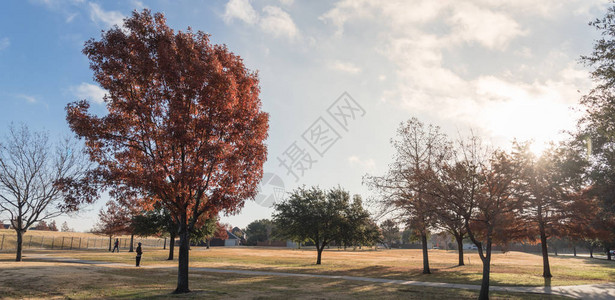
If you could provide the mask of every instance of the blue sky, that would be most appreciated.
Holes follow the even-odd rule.
[[[223,43],[243,58],[249,68],[260,72],[263,108],[270,113],[269,157],[264,171],[278,176],[287,191],[302,184],[326,188],[339,185],[366,198],[371,194],[360,182],[364,173],[381,174],[385,171],[393,153],[389,143],[399,123],[414,116],[425,122],[439,125],[452,136],[473,130],[495,146],[508,147],[513,138],[535,141],[534,151],[540,152],[545,142],[561,139],[560,131],[573,128],[579,113],[574,111],[580,97],[592,87],[587,68],[577,63],[580,55],[590,53],[593,40],[599,35],[586,23],[604,14],[609,2],[590,0],[549,0],[385,1],[363,0],[319,1],[268,0],[168,1],[17,0],[0,3],[0,134],[4,135],[10,122],[25,123],[35,130],[47,130],[55,137],[71,134],[66,124],[64,108],[68,102],[86,98],[92,102],[94,108],[103,111],[101,99],[105,92],[93,82],[87,59],[81,52],[85,40],[100,37],[100,32],[120,22],[134,10],[146,8],[164,13],[170,27],[184,31],[188,26],[211,34],[214,43]],[[232,225],[243,227],[253,220],[270,217],[271,209],[250,200],[239,215],[223,218]],[[94,223],[102,201],[75,216],[58,218],[78,230],[88,230]],[[278,160],[290,159],[290,153],[301,153],[304,170],[293,168],[296,178]],[[330,129],[328,138],[312,149],[309,143],[317,126]],[[338,107],[357,114],[340,123],[327,111]],[[353,99],[345,98],[335,102],[345,91]],[[265,186],[264,195],[270,192],[272,186]]]

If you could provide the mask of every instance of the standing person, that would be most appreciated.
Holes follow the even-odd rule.
[[[119,239],[116,238],[115,242],[114,243],[114,247],[112,251],[112,253],[115,252],[116,249],[119,254]]]
[[[141,258],[142,254],[142,249],[141,245],[143,245],[139,242],[137,247],[136,250],[137,255],[136,256],[136,267],[139,267],[140,265]]]

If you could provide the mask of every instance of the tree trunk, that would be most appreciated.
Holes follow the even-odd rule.
[[[458,251],[458,265],[460,266],[464,266],[464,260],[463,241],[463,237],[460,235],[455,235],[456,243],[457,241]]]
[[[324,249],[324,245],[320,246],[320,248],[317,244],[317,260],[316,264],[319,265],[321,264],[321,259],[322,253]]]
[[[166,250],[166,243],[167,239],[165,236],[163,246],[163,250]]]
[[[488,242],[486,251],[486,255],[484,259],[480,258],[482,259],[483,267],[483,272],[482,276],[481,287],[479,295],[479,300],[488,300],[489,298],[490,275],[490,270],[491,248],[491,244],[492,243]]]
[[[131,234],[130,244],[129,251],[130,252],[134,252],[133,246],[134,244],[134,234]]]
[[[428,251],[427,239],[427,235],[422,233],[421,235],[421,239],[423,256],[423,274],[431,274],[429,266]]]
[[[588,248],[590,253],[590,258],[593,258],[593,247],[590,247]]]
[[[22,261],[22,252],[23,240],[23,236],[24,232],[21,230],[17,229],[16,231],[17,235],[17,242],[16,249],[17,247],[16,254],[16,261]]]
[[[573,254],[575,258],[577,255],[576,246],[577,245],[573,246]]]
[[[206,249],[210,249],[210,243],[211,239],[207,239],[206,244]]]
[[[169,255],[167,260],[173,260],[174,258],[174,251],[176,234],[173,232],[170,233],[169,248]]]
[[[180,232],[179,234],[180,238],[179,257],[178,276],[177,287],[173,294],[190,293],[189,286],[189,257],[190,235],[187,229],[187,224],[181,224]]]
[[[110,234],[109,239],[109,251],[113,250],[112,249],[111,247],[112,243],[112,237]]]
[[[544,278],[548,278],[552,277],[550,270],[547,245],[547,239],[544,227],[544,225],[540,223],[539,228],[540,232],[541,244],[543,260],[543,276]]]

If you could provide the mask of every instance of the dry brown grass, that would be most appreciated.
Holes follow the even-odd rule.
[[[190,282],[193,293],[179,296],[169,294],[175,286],[176,274],[174,268],[164,269],[154,269],[127,267],[120,267],[112,265],[83,265],[29,260],[27,256],[25,262],[10,262],[10,254],[0,254],[0,277],[3,281],[0,285],[0,298],[13,299],[46,299],[139,298],[156,299],[179,298],[250,299],[407,299],[475,299],[478,292],[456,289],[431,288],[316,278],[290,278],[279,276],[251,276],[232,274],[221,274],[192,271]],[[492,293],[492,299],[562,299],[562,297],[551,297],[543,295]],[[284,251],[253,249],[232,250],[233,254],[254,252],[255,257],[271,257],[274,253],[300,255],[302,251]],[[193,250],[193,257],[203,257],[213,253],[217,254],[224,253],[226,249],[217,248],[209,252],[205,251]],[[85,252],[66,252],[62,253],[45,251],[56,256],[66,256],[71,254],[85,255]],[[121,253],[113,256],[132,262],[133,254]],[[160,251],[148,251],[145,257],[158,256]],[[98,256],[95,252],[89,256]],[[150,260],[147,264],[155,263]]]
[[[335,250],[324,251],[322,265],[315,265],[315,250],[307,250],[242,247],[233,248],[223,247],[216,247],[209,250],[194,247],[190,255],[191,267],[201,267],[235,269],[243,269],[284,272],[358,276],[423,281],[480,284],[482,273],[482,265],[476,252],[466,253],[466,266],[457,267],[457,255],[456,251],[434,250],[429,251],[432,274],[422,274],[422,258],[420,250],[341,251]],[[542,274],[542,260],[540,255],[517,252],[493,253],[491,280],[493,285],[513,285],[540,286],[545,284]],[[550,257],[553,276],[552,285],[594,284],[612,282],[615,277],[615,262],[585,258],[563,257]],[[114,262],[133,263],[134,254],[125,252],[117,253],[85,251],[65,251],[59,256]],[[177,261],[167,261],[167,251],[146,248],[143,263],[147,265],[176,266]]]

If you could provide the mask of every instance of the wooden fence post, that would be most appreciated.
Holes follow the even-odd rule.
[[[44,242],[43,244],[45,236],[42,236],[40,246],[41,249],[44,249]]]
[[[62,237],[61,250],[63,250],[63,248],[65,237]]]
[[[81,249],[81,243],[82,239],[83,238],[79,237],[79,244],[78,249]]]
[[[52,236],[51,250],[52,249],[53,251],[54,246],[55,236]]]
[[[89,236],[86,241],[86,249],[90,248],[89,247],[89,238],[90,240]]]
[[[4,233],[2,236],[2,239],[0,243],[0,250],[4,249],[3,248],[4,238]]]
[[[69,250],[72,250],[73,246],[73,241],[74,237],[71,237],[71,241]]]
[[[28,248],[31,248],[31,244],[33,236],[31,234],[30,236],[29,243],[28,244]]]

